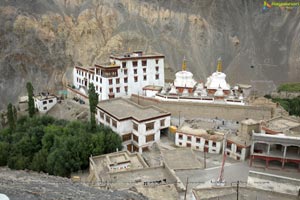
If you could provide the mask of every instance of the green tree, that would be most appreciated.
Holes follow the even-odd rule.
[[[47,170],[47,160],[48,154],[46,150],[47,149],[42,149],[37,153],[35,154],[32,161],[30,165],[30,169],[35,171],[42,172],[40,171],[46,172]]]
[[[9,154],[9,150],[10,148],[9,143],[5,142],[0,142],[0,166],[3,166],[7,165],[7,162]]]
[[[95,88],[92,82],[91,84],[90,82],[89,87],[89,96],[90,112],[90,116],[91,130],[95,130],[96,128],[96,122],[95,117],[96,111],[96,107],[98,103],[98,95],[95,90]]]
[[[34,113],[35,113],[35,109],[33,95],[33,91],[34,89],[31,83],[32,82],[27,82],[26,86],[28,95],[28,106],[29,116],[32,117],[33,117]]]
[[[11,131],[14,131],[15,129],[15,122],[13,110],[13,107],[11,103],[9,103],[7,107],[7,115],[9,127]]]

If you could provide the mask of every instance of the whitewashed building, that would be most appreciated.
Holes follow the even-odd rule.
[[[252,119],[246,119],[242,121],[241,122],[240,127],[238,132],[237,135],[232,134],[227,136],[226,141],[225,153],[234,159],[239,160],[245,160],[249,157],[250,153],[251,140],[253,131],[256,132],[260,130],[260,124],[259,122]]]
[[[158,54],[145,54],[141,51],[134,52],[120,55],[111,55],[109,63],[98,65],[97,64],[92,67],[87,68],[75,66],[73,73],[73,84],[78,91],[81,87],[88,89],[90,83],[94,84],[96,91],[99,95],[99,101],[133,94],[142,94],[144,87],[149,85],[164,86],[164,55]]]
[[[53,95],[45,94],[40,94],[38,95],[33,97],[34,99],[35,108],[41,113],[47,113],[57,102],[57,97]]]
[[[160,141],[161,130],[167,131],[170,124],[170,116],[171,114],[156,107],[152,106],[144,107],[137,104],[131,101],[124,99],[120,98],[116,98],[110,100],[100,101],[97,106],[96,120],[98,124],[102,124],[111,127],[113,131],[117,132],[121,137],[123,142],[123,146],[130,152],[135,152],[137,151],[141,153],[149,148],[155,141]]]
[[[219,154],[222,150],[222,146],[224,135],[223,133],[212,131],[208,131],[200,127],[196,127],[195,124],[184,122],[181,126],[176,132],[175,139],[175,145],[181,147],[190,147],[194,149],[211,153]]]

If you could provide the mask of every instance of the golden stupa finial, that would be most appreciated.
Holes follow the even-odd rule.
[[[182,71],[186,71],[187,66],[186,68],[186,62],[185,55],[182,63]]]
[[[219,59],[218,57],[217,68],[217,72],[222,72],[222,61],[221,56]]]

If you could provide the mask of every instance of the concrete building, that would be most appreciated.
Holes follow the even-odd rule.
[[[99,95],[99,100],[102,100],[134,94],[142,94],[144,87],[149,85],[164,86],[164,55],[158,54],[145,54],[141,51],[134,52],[120,55],[110,55],[110,62],[102,65],[94,65],[94,67],[87,68],[76,66],[73,72],[73,84],[78,91],[82,88],[88,89],[90,83],[94,84],[96,91]]]
[[[248,158],[250,154],[250,150],[252,133],[253,131],[258,132],[260,129],[260,123],[257,121],[251,119],[247,119],[240,122],[240,128],[236,135],[232,134],[227,135],[225,151],[227,155],[237,160],[244,160]]]
[[[222,146],[224,135],[224,133],[218,132],[210,129],[206,129],[202,126],[200,122],[197,122],[197,120],[193,121],[187,121],[187,120],[177,129],[175,137],[175,145],[181,147],[191,147],[191,148],[206,152],[219,154],[222,150]]]
[[[110,100],[100,101],[97,107],[96,119],[98,123],[109,126],[122,137],[124,147],[129,151],[133,152],[137,151],[141,153],[146,150],[156,141],[160,140],[161,131],[168,131],[168,127],[170,126],[170,116],[171,114],[154,106],[143,107],[131,101],[120,98],[116,98]]]
[[[57,102],[57,97],[54,95],[50,95],[47,93],[40,93],[40,94],[33,97],[34,99],[35,108],[41,113],[47,113]]]
[[[139,189],[143,194],[148,196],[153,197],[153,191],[149,191],[149,188],[157,188],[157,192],[161,189],[172,189],[171,196],[178,195],[176,190],[179,186],[183,187],[178,183],[176,182],[176,178],[169,169],[164,166],[149,167],[142,157],[139,153],[131,153],[127,151],[121,151],[117,152],[98,156],[93,156],[89,158],[90,164],[89,171],[89,175],[87,181],[93,186],[98,188],[115,189],[128,189],[134,187]]]
[[[300,122],[296,120],[289,118],[283,116],[274,118],[262,123],[261,128],[261,132],[257,133],[258,132],[253,133],[252,137],[251,154],[250,166],[258,166],[273,169],[273,168],[278,169],[285,170],[283,169],[291,170],[295,170],[300,171]]]

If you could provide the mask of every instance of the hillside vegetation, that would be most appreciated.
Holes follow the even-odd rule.
[[[281,84],[278,88],[278,92],[300,92],[300,83],[284,83],[286,84]]]

